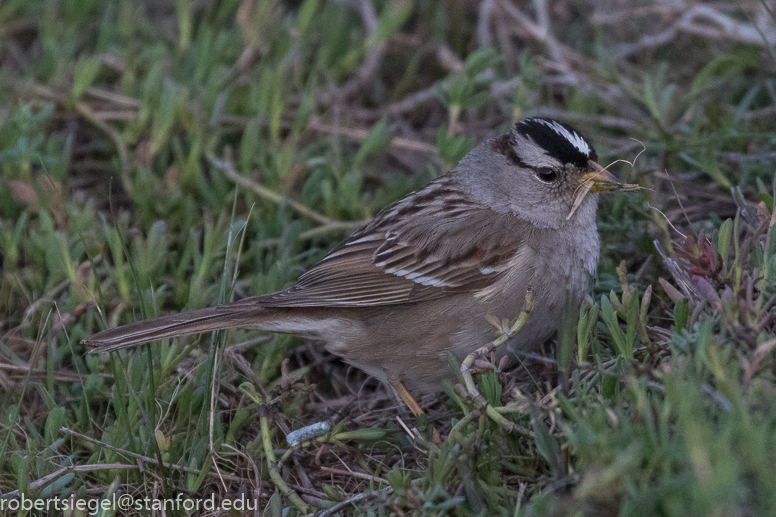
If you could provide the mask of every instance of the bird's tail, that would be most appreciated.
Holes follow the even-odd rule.
[[[105,330],[84,339],[83,342],[89,346],[91,352],[108,352],[165,338],[235,328],[258,328],[262,320],[271,319],[274,311],[249,300],[242,300],[235,303],[159,317]]]

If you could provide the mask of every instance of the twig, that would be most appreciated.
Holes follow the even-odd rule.
[[[340,223],[325,225],[300,233],[298,237],[300,241],[308,240],[331,233],[350,231],[354,230],[363,224],[366,224],[370,220],[364,220],[364,221],[349,223],[350,224]],[[269,248],[279,245],[282,240],[281,238],[268,238],[260,241],[254,245],[259,249]]]
[[[483,48],[492,47],[492,40],[490,32],[490,23],[494,5],[494,0],[484,0],[480,2],[478,9],[478,15],[476,33],[478,47],[482,49]]]
[[[387,487],[372,493],[366,492],[361,493],[337,504],[326,510],[319,515],[319,517],[328,517],[335,514],[337,512],[350,505],[360,501],[370,496],[379,496],[383,497],[393,493],[393,487]]]
[[[375,110],[373,114],[373,118],[379,118],[386,115],[398,115],[412,111],[429,101],[435,100],[439,101],[438,93],[441,88],[443,92],[449,90],[449,83],[445,80],[441,80],[436,82],[429,87],[409,95],[403,99],[394,103],[390,104],[379,110]],[[490,85],[490,97],[499,97],[513,92],[521,80],[520,77],[514,77],[506,80],[494,82]]]
[[[687,17],[683,16],[679,28],[684,32],[716,39],[728,39],[758,46],[770,46],[776,44],[776,33],[772,30],[768,32],[758,30],[754,25],[736,20],[718,11],[710,6],[701,4],[693,4],[687,11]]]
[[[515,510],[514,514],[519,516],[522,503],[522,499],[523,499],[528,483],[520,483],[519,486],[518,497],[517,495]]]
[[[53,298],[55,297],[67,288],[70,284],[70,280],[66,279],[47,292],[28,307],[23,316],[22,321],[24,323],[36,312],[40,305],[46,302],[53,302]]]
[[[396,102],[388,105],[383,108],[379,113],[386,115],[397,115],[414,110],[421,105],[431,100],[438,99],[438,92],[440,87],[444,88],[445,81],[438,81],[428,88],[411,94]],[[376,119],[383,115],[376,115]]]
[[[645,50],[666,44],[675,38],[680,33],[691,34],[718,40],[731,40],[762,47],[769,47],[776,44],[776,31],[771,27],[759,27],[753,23],[747,23],[733,18],[706,4],[680,2],[674,5],[662,5],[632,9],[614,13],[597,14],[592,17],[592,23],[611,25],[618,24],[648,15],[659,14],[664,19],[674,21],[668,28],[655,34],[642,36],[638,41],[621,45],[614,53],[614,59],[618,60]]]
[[[544,82],[594,90],[598,97],[616,106],[620,112],[628,97],[620,86],[607,82],[595,82],[590,78],[591,73],[604,76],[608,75],[607,71],[603,70],[599,64],[560,42],[549,30],[549,26],[545,27],[533,21],[512,3],[506,0],[500,0],[498,4],[502,11],[517,22],[514,30],[520,36],[532,39],[546,46],[551,59],[545,62],[543,66],[557,75],[544,78]],[[545,8],[543,2],[539,2],[539,8]]]
[[[350,471],[350,472],[325,466],[321,466],[320,469],[325,472],[329,472],[335,474],[354,477],[355,478],[362,479],[379,483],[386,485],[391,484],[385,479],[359,472]]]
[[[547,0],[534,0],[534,6],[537,16],[538,25],[541,27],[548,50],[551,58],[565,67],[570,74],[571,70],[569,65],[559,42],[552,34],[548,3]]]
[[[592,61],[565,45],[561,43],[554,37],[549,29],[549,16],[546,12],[546,5],[542,7],[542,2],[537,0],[540,14],[540,18],[544,23],[537,23],[533,21],[518,8],[507,0],[503,0],[498,3],[502,10],[516,21],[523,34],[547,46],[551,58],[563,66],[570,74],[570,66],[572,63],[583,66],[587,68],[591,67]]]
[[[98,119],[106,122],[111,121],[135,121],[138,117],[138,112],[135,110],[103,110],[95,113],[95,117]]]
[[[93,97],[115,104],[123,105],[128,108],[139,108],[141,103],[138,99],[106,90],[96,87],[90,87],[85,93]]]
[[[674,197],[678,204],[680,209],[684,216],[690,228],[697,237],[697,233],[689,217],[679,194],[676,188],[675,183],[673,179],[666,168],[665,174],[668,178],[669,184],[671,185]]]
[[[47,370],[40,368],[30,368],[29,364],[16,365],[0,362],[0,370],[5,371],[36,374],[41,375],[47,375]],[[56,380],[67,381],[84,381],[94,373],[86,374],[82,374],[75,372],[60,369],[55,373],[54,377]],[[112,379],[114,374],[105,373],[98,373],[97,375],[106,379]]]
[[[202,470],[182,465],[174,464],[167,462],[160,462],[156,459],[126,450],[77,432],[65,427],[61,427],[60,431],[113,451],[121,455],[133,458],[142,462],[157,465],[161,465],[166,468],[199,475]],[[223,474],[219,476],[226,480],[238,482],[243,482],[244,478],[238,476],[227,474]],[[266,488],[272,488],[273,485],[267,482],[261,482],[266,484]],[[215,473],[207,473],[211,477],[217,477]]]
[[[589,20],[592,25],[620,25],[628,21],[631,21],[637,18],[650,15],[660,15],[666,17],[673,13],[675,7],[662,3],[658,3],[651,5],[620,10],[613,12],[609,10],[594,12]]]
[[[219,459],[219,455],[215,449],[213,436],[214,432],[215,400],[217,398],[216,389],[218,374],[218,359],[219,355],[217,352],[213,354],[213,366],[211,375],[210,396],[209,416],[208,421],[208,438],[209,452],[213,459],[213,465],[224,489],[227,489],[226,485],[223,480],[221,471],[219,470],[217,459]]]
[[[49,474],[30,483],[28,490],[36,490],[43,487],[60,476],[69,472],[89,472],[101,470],[126,469],[139,469],[138,465],[134,465],[117,463],[111,464],[100,464],[78,465],[65,466]],[[0,495],[0,499],[7,499],[19,497],[20,493],[18,489],[10,492]]]
[[[324,90],[319,96],[319,101],[330,105],[335,99],[345,99],[353,95],[366,84],[373,79],[385,53],[386,40],[377,40],[375,36],[379,28],[379,24],[375,10],[370,0],[360,0],[358,4],[360,14],[367,33],[367,41],[373,43],[368,49],[364,64],[356,70],[354,76],[343,85],[336,89],[336,94]],[[390,3],[387,8],[391,8]]]
[[[441,42],[436,45],[436,51],[437,57],[441,65],[449,71],[458,74],[465,72],[465,67],[463,62],[447,44]]]
[[[755,161],[766,163],[776,161],[776,152],[749,153],[727,152],[722,155],[725,159],[736,162]]]
[[[359,142],[365,140],[369,131],[359,128],[355,128],[337,127],[322,123],[312,119],[308,124],[306,128],[317,131],[340,135]],[[438,154],[438,148],[433,145],[401,137],[393,137],[390,141],[390,146],[396,148],[422,152],[433,154]]]
[[[222,172],[230,179],[236,183],[252,191],[265,199],[278,204],[285,204],[299,213],[325,225],[338,224],[346,226],[352,225],[352,223],[337,220],[321,214],[298,202],[283,196],[274,191],[239,174],[231,161],[218,158],[213,154],[208,151],[207,156],[212,165]]]
[[[650,48],[661,46],[668,43],[675,38],[678,32],[678,27],[674,25],[663,31],[656,34],[645,35],[635,42],[622,44],[618,46],[616,51],[614,51],[612,59],[616,61]]]
[[[743,115],[743,118],[747,120],[755,120],[759,118],[769,117],[773,117],[776,113],[776,106],[767,106],[767,107],[754,110],[748,112]]]

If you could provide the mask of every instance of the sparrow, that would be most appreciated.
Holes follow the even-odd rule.
[[[346,239],[287,289],[210,308],[167,315],[105,330],[83,340],[95,352],[108,352],[165,338],[235,328],[287,333],[324,342],[327,350],[393,387],[415,413],[421,411],[411,394],[437,391],[443,379],[450,376],[448,356],[452,353],[459,361],[494,338],[494,328],[485,316],[513,320],[525,309],[527,290],[533,293],[533,306],[523,328],[507,343],[510,351],[529,351],[544,342],[557,330],[564,304],[585,297],[590,277],[595,274],[600,248],[595,214],[601,192],[633,189],[634,185],[624,185],[597,163],[597,154],[587,139],[567,124],[548,118],[529,118],[516,123],[508,133],[483,142],[462,158],[455,168],[381,211],[374,219]]]

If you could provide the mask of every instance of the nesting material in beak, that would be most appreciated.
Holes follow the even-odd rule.
[[[640,186],[633,184],[623,184],[613,175],[594,161],[589,162],[590,167],[594,171],[583,175],[580,183],[571,209],[567,217],[567,221],[572,217],[588,193],[615,191],[626,191],[637,190]]]

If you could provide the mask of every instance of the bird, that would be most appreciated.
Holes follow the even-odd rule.
[[[595,274],[600,250],[596,213],[600,193],[633,189],[598,164],[597,154],[589,141],[570,125],[550,118],[534,117],[516,122],[507,133],[486,140],[465,155],[454,168],[381,211],[376,217],[347,238],[287,289],[208,308],[166,315],[105,330],[83,339],[91,352],[108,352],[165,338],[236,328],[291,334],[323,342],[329,351],[392,387],[416,415],[422,411],[412,394],[438,391],[443,380],[451,376],[449,354],[461,359],[494,339],[494,327],[487,319],[514,320],[526,307],[526,291],[533,292],[532,308],[522,329],[507,343],[510,351],[528,351],[542,344],[557,331],[565,302],[581,300],[587,292],[590,277]]]

